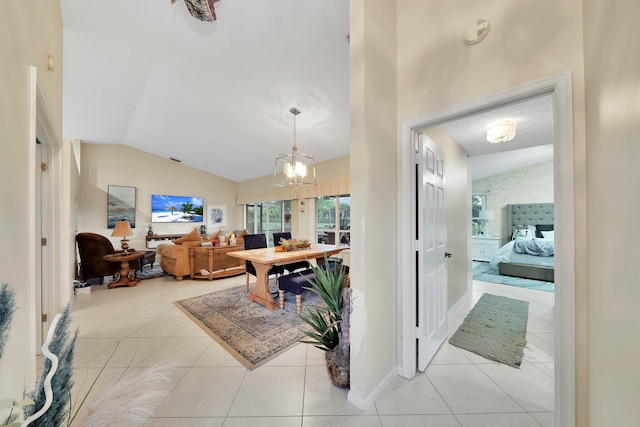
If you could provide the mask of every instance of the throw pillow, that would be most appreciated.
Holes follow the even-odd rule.
[[[194,229],[193,231],[179,238],[174,240],[174,243],[179,245],[185,242],[192,241],[201,241],[203,240],[198,230],[199,229]]]

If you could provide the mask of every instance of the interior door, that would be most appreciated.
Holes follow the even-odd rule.
[[[445,193],[444,170],[445,163],[444,154],[428,136],[421,132],[419,136],[419,155],[421,160],[416,177],[416,187],[418,202],[418,214],[416,215],[418,235],[417,311],[418,329],[418,369],[423,372],[430,361],[446,338],[448,333],[447,320],[447,273],[446,262]]]

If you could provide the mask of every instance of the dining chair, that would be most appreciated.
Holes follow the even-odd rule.
[[[245,234],[244,237],[244,246],[245,250],[264,248],[267,248],[267,242],[265,234]],[[248,292],[249,286],[249,274],[256,276],[256,270],[251,261],[246,260],[246,275],[245,292]],[[281,266],[274,266],[268,271],[268,276],[272,275],[276,275],[276,279],[280,275],[284,273],[285,269]]]
[[[299,269],[307,269],[311,267],[308,261],[300,261],[294,263],[283,265],[284,269],[289,273]],[[274,232],[273,235],[274,246],[279,245],[281,239],[291,240],[292,236],[291,237],[291,232]]]

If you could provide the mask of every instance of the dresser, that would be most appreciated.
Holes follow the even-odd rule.
[[[490,261],[500,247],[500,237],[483,236],[472,236],[472,257],[474,261]]]

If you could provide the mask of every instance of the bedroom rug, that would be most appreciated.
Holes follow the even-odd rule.
[[[526,344],[526,332],[528,317],[528,302],[490,294],[484,294],[465,318],[462,324],[449,340],[452,345],[471,351],[484,357],[519,369],[523,356],[523,349]]]
[[[554,292],[555,288],[554,283],[541,281],[537,280],[500,275],[497,269],[491,266],[489,263],[481,262],[473,268],[473,280],[502,284],[537,290],[548,292]]]
[[[305,336],[303,331],[311,329],[300,318],[296,312],[295,295],[285,292],[285,310],[280,310],[279,306],[272,312],[261,305],[247,300],[243,285],[238,287],[173,302],[174,304],[248,369],[253,370],[300,342]],[[308,291],[302,294],[302,304],[320,305],[323,301],[315,294]],[[270,291],[277,293],[277,287],[272,286]]]

